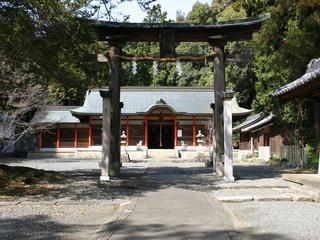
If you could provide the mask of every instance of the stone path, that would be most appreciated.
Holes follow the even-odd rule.
[[[128,239],[230,239],[237,234],[233,229],[232,225],[219,203],[209,197],[206,193],[195,187],[197,185],[201,185],[200,179],[195,179],[192,175],[188,174],[180,167],[171,163],[157,163],[151,162],[142,179],[141,190],[140,194],[135,202],[125,211],[129,214],[112,225],[114,229],[109,229],[108,238],[113,240]]]

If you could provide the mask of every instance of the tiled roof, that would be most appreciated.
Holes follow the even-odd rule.
[[[209,105],[214,102],[214,92],[213,88],[188,88],[166,87],[146,87],[126,88],[121,88],[120,101],[124,103],[124,107],[121,111],[122,114],[127,114],[146,113],[151,107],[155,105],[161,100],[166,101],[164,102],[178,113],[195,114],[211,114],[212,110]],[[95,90],[87,91],[86,97],[83,106],[70,111],[76,115],[102,115],[102,99],[100,95],[99,88]],[[244,115],[248,114],[252,111],[250,110],[239,107],[235,98],[234,97],[232,105],[234,115]]]
[[[45,114],[41,115],[36,115],[31,122],[44,123],[80,123],[79,119],[73,116],[70,111],[70,110],[78,107],[74,106],[49,106],[48,110]]]
[[[263,119],[263,116],[260,114],[254,114],[256,115],[248,116],[245,121],[233,128],[233,132],[237,132],[241,130],[241,129],[253,124]]]
[[[122,114],[128,114],[147,113],[156,106],[163,105],[167,106],[177,113],[184,114],[212,114],[213,112],[209,105],[214,102],[214,90],[211,88],[188,88],[166,87],[122,87],[120,99],[125,105],[121,111]],[[86,115],[102,115],[102,98],[100,95],[100,89],[96,89],[87,91],[84,103],[82,107],[72,106],[51,106],[43,117],[38,116],[32,120],[41,123],[79,123],[79,119],[75,116]],[[232,110],[234,116],[248,115],[251,111],[251,110],[239,107],[235,97],[232,100]]]
[[[258,128],[264,126],[264,125],[272,122],[275,116],[276,115],[272,114],[267,117],[266,117],[251,125],[247,126],[246,127],[241,129],[241,132],[248,132],[250,131]]]
[[[304,75],[298,79],[288,84],[281,87],[275,91],[272,95],[274,97],[278,97],[286,94],[296,89],[301,87],[307,83],[309,83],[313,81],[320,81],[320,58],[318,59],[313,59],[308,65],[308,69]]]

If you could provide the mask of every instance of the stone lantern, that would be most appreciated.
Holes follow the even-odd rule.
[[[121,142],[120,142],[122,146],[126,146],[127,141],[126,143],[127,137],[125,133],[125,131],[122,131],[122,135],[120,136],[121,138]]]
[[[201,130],[199,130],[197,135],[196,135],[198,146],[202,146],[203,142],[204,135],[201,133]]]

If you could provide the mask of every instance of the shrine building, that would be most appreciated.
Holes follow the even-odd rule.
[[[179,146],[183,143],[189,149],[196,147],[197,143],[196,136],[200,130],[204,136],[204,145],[208,145],[209,129],[209,123],[213,116],[214,100],[213,88],[163,87],[121,87],[120,100],[123,104],[121,111],[121,133],[126,134],[126,145],[133,150],[136,150],[137,144],[142,143],[142,146],[149,149],[173,149]],[[39,123],[44,124],[50,124],[49,128],[44,129],[39,132],[37,150],[30,153],[32,156],[42,154],[43,156],[80,157],[94,157],[101,156],[102,132],[102,98],[100,95],[100,89],[87,90],[83,106],[51,106],[42,118],[35,120]],[[239,107],[235,97],[232,100],[232,114],[234,119],[248,115],[251,111],[247,109]]]

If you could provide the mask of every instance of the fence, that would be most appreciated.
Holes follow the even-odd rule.
[[[306,148],[301,148],[300,146],[290,145],[282,145],[281,148],[280,158],[288,160],[288,163],[293,164],[291,165],[299,166],[301,165],[300,158],[301,157],[302,157],[302,161],[304,165],[307,163],[307,155]]]

